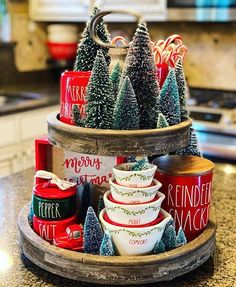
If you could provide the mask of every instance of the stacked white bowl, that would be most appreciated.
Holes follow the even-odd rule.
[[[157,167],[151,164],[148,164],[148,168],[138,171],[132,171],[132,167],[136,163],[126,163],[118,165],[113,168],[114,175],[114,179],[110,181],[110,189],[104,195],[104,199],[105,207],[100,214],[100,219],[104,228],[110,231],[114,245],[118,255],[142,255],[151,253],[157,241],[160,241],[164,230],[167,223],[171,217],[168,213],[161,209],[161,205],[165,197],[163,193],[159,192],[159,188],[161,187],[161,183],[154,179],[155,172]]]

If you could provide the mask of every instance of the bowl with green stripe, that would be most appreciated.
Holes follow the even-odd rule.
[[[148,163],[145,169],[139,170],[132,170],[135,164],[137,163],[125,163],[117,165],[113,168],[113,170],[114,175],[116,182],[120,185],[130,187],[146,187],[150,186],[153,180],[157,167],[157,166]]]
[[[158,191],[162,185],[158,180],[154,179],[153,180],[151,185],[147,187],[128,187],[119,185],[114,179],[110,179],[109,181],[111,193],[113,198],[118,202],[130,204],[144,203],[150,201],[154,199]]]

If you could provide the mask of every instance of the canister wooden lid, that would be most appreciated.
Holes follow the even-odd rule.
[[[154,159],[153,164],[157,165],[157,172],[160,172],[165,173],[171,175],[179,176],[186,175],[184,176],[190,175],[188,176],[195,175],[202,175],[208,173],[212,171],[214,167],[214,163],[207,159],[195,156],[188,156],[170,155],[166,155],[168,156],[164,156]]]

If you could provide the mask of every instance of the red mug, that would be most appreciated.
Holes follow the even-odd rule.
[[[85,118],[85,106],[86,102],[85,100],[86,90],[91,73],[91,71],[67,71],[61,74],[61,92],[60,90],[61,97],[61,102],[60,119],[61,121],[71,125],[74,125],[72,114],[73,105],[77,104],[81,114],[81,118]]]
[[[165,80],[168,75],[169,71],[169,67],[168,64],[162,63],[164,64],[158,64],[156,65],[157,69],[157,77],[159,81],[159,85],[161,89],[163,85]]]
[[[203,158],[192,156],[164,156],[156,159],[153,163],[158,166],[155,178],[163,184],[160,190],[166,196],[162,204],[162,208],[172,215],[176,225],[176,232],[181,225],[189,242],[198,236],[204,230],[208,223],[211,199],[213,170],[214,164],[210,161]]]

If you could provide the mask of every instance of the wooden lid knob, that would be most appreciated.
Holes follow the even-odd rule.
[[[214,166],[214,163],[207,159],[195,156],[188,156],[170,155],[172,156],[166,155],[168,156],[164,156],[154,159],[153,164],[157,165],[157,172],[167,173],[166,174],[178,176],[187,175],[191,176],[192,175],[201,175],[209,172],[213,170]]]

